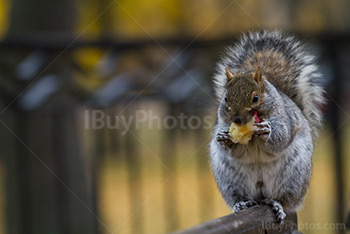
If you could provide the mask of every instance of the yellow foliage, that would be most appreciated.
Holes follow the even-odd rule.
[[[123,0],[114,5],[114,10],[115,14],[113,14],[115,26],[119,36],[126,37],[144,37],[149,38],[150,35],[155,37],[169,35],[177,31],[178,21],[181,17],[181,12],[180,5],[181,1],[177,0],[162,1],[160,0],[145,1],[139,0]]]
[[[8,20],[9,6],[9,2],[6,0],[0,0],[0,38],[1,38],[6,34],[8,27]]]
[[[95,48],[85,48],[83,49],[75,50],[73,54],[73,57],[78,63],[80,65],[85,69],[89,70],[87,71],[92,71],[95,67],[96,65],[101,59],[104,53],[104,50],[99,49]]]
[[[74,59],[88,75],[86,75],[83,73],[74,73],[73,75],[75,83],[76,81],[77,86],[84,90],[88,91],[92,91],[97,88],[102,84],[103,80],[102,78],[97,75],[94,69],[95,69],[97,64],[101,59],[104,53],[104,51],[100,49],[92,48],[85,48],[87,49],[82,49],[74,51],[73,56]]]

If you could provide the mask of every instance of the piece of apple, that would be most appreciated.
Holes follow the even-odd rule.
[[[250,141],[252,137],[254,132],[257,128],[258,127],[254,126],[255,122],[255,118],[251,118],[246,124],[242,125],[232,123],[229,130],[229,134],[231,137],[233,142],[242,144],[247,145],[249,141]]]

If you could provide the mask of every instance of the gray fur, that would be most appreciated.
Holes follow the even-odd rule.
[[[312,80],[319,75],[313,62],[313,57],[306,52],[304,47],[292,37],[288,37],[277,31],[273,32],[251,33],[247,36],[244,35],[235,47],[229,47],[225,55],[217,66],[217,72],[214,79],[217,86],[216,92],[220,101],[218,112],[217,123],[213,132],[213,138],[210,144],[210,150],[212,169],[222,195],[228,205],[233,209],[236,203],[249,200],[260,203],[265,199],[272,199],[280,203],[286,212],[294,212],[301,206],[308,187],[311,174],[314,145],[314,140],[321,123],[321,114],[317,105],[323,102],[322,89]],[[264,94],[265,101],[264,110],[266,122],[271,126],[270,133],[266,139],[255,135],[247,145],[235,144],[222,144],[216,138],[224,131],[228,131],[231,123],[231,117],[225,106],[224,98],[226,91],[226,82],[225,69],[228,65],[232,73],[241,72],[252,72],[252,70],[246,70],[242,64],[256,50],[267,51],[279,50],[287,59],[295,70],[283,76],[287,81],[282,82],[274,80],[274,77],[265,77],[266,87]],[[268,71],[275,68],[263,67],[264,73],[269,75]],[[282,83],[288,87],[275,86]]]
[[[292,99],[302,111],[305,117],[309,122],[312,132],[313,138],[316,138],[322,123],[322,114],[319,107],[324,103],[324,90],[316,83],[321,76],[315,63],[315,57],[309,53],[308,46],[298,41],[295,37],[285,34],[277,30],[270,32],[266,31],[260,32],[251,32],[247,35],[243,34],[237,44],[231,47],[227,47],[221,61],[217,62],[216,73],[214,77],[215,90],[218,100],[221,100],[225,92],[226,78],[224,70],[228,67],[232,73],[244,70],[243,62],[258,51],[269,51],[283,54],[283,57],[290,63],[291,68],[285,71],[279,70],[275,67],[269,67],[266,73],[282,74],[284,77],[273,76],[267,77],[271,83],[275,84],[280,91],[284,93]]]

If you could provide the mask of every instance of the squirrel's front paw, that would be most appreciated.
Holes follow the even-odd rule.
[[[269,139],[271,132],[271,125],[269,121],[264,121],[260,123],[255,123],[254,125],[259,128],[255,129],[257,130],[254,130],[254,135],[261,137],[263,140],[267,141]]]
[[[224,145],[229,147],[233,145],[234,143],[232,141],[230,136],[229,135],[229,131],[224,130],[220,130],[222,131],[219,131],[216,137],[216,139],[220,145]]]

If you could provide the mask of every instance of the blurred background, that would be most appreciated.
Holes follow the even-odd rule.
[[[350,125],[349,99],[350,95],[350,1],[346,0],[200,0],[146,0],[0,0],[0,225],[0,233],[164,233],[189,227],[230,213],[216,187],[209,165],[208,150],[211,128],[214,124],[216,103],[211,82],[214,66],[225,46],[234,42],[241,33],[246,31],[278,28],[295,34],[309,43],[314,53],[318,55],[320,67],[324,77],[322,84],[327,90],[328,104],[323,107],[326,118],[325,125],[315,151],[313,175],[304,208],[298,215],[301,232],[306,233],[344,233],[343,227],[336,224],[346,220],[350,202],[349,179]]]

